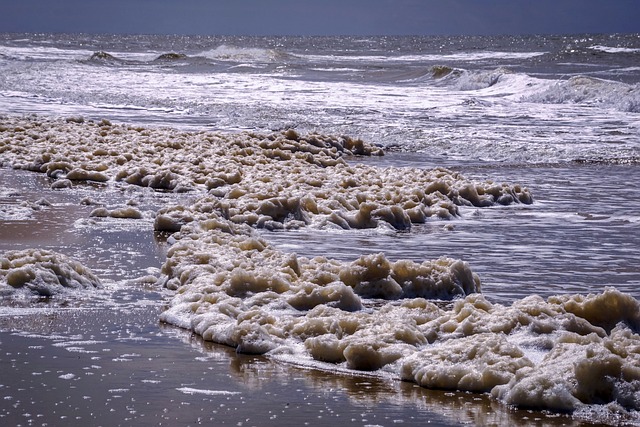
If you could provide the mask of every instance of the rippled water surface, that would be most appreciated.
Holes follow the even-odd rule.
[[[546,296],[568,293],[597,293],[607,286],[613,286],[640,298],[640,272],[637,249],[640,242],[640,205],[635,197],[631,196],[638,171],[637,166],[604,165],[542,165],[512,168],[465,168],[464,172],[481,179],[516,181],[533,190],[535,204],[481,209],[470,207],[461,209],[461,217],[453,222],[437,221],[416,227],[409,233],[356,232],[348,233],[331,231],[321,232],[307,230],[266,234],[267,238],[283,249],[307,256],[327,255],[345,260],[354,259],[362,253],[385,252],[391,259],[411,259],[417,261],[445,256],[466,260],[481,277],[483,284],[483,293],[495,302],[508,303],[532,294]],[[403,159],[395,160],[393,154],[383,161],[398,165],[403,163]]]

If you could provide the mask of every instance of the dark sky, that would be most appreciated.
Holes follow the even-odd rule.
[[[396,34],[429,35],[484,34],[523,34],[542,33],[546,34],[640,32],[640,0],[376,0],[117,0],[0,0],[0,32],[60,32],[240,35],[384,35]]]

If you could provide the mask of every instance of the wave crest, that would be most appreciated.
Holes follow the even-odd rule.
[[[210,50],[204,51],[196,55],[197,56],[206,58],[212,60],[234,62],[256,62],[269,63],[283,60],[290,56],[290,55],[285,52],[275,49],[259,48],[239,47],[223,44]]]
[[[513,72],[505,68],[501,67],[494,70],[479,70],[475,71],[452,68],[451,67],[439,65],[431,68],[431,73],[432,77],[444,85],[460,91],[469,91],[485,89],[495,85],[502,80],[503,76],[513,74]]]
[[[623,53],[621,54],[629,53],[633,54],[634,53],[640,53],[640,48],[615,47],[606,46],[600,45],[594,45],[587,48],[590,50],[613,54],[618,54]]]
[[[159,55],[156,59],[156,61],[167,61],[182,60],[187,58],[187,55],[181,53],[169,52],[170,53],[166,53]]]
[[[640,112],[640,85],[637,84],[633,85],[585,76],[574,76],[567,80],[563,80],[541,92],[533,94],[523,99],[524,101],[554,104],[567,104],[571,103],[603,106],[622,111],[635,113]]]
[[[93,53],[89,59],[89,61],[94,62],[118,62],[121,60],[116,57],[115,56],[104,51],[98,51]]]

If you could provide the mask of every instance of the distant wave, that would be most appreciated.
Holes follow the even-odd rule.
[[[401,78],[396,82],[401,83],[415,83],[426,82],[430,83],[435,81],[437,85],[438,81],[444,85],[448,85],[448,81],[458,78],[460,75],[464,73],[464,70],[455,68],[447,65],[433,65],[433,66],[426,68],[415,69],[403,74]],[[353,71],[360,71],[357,69],[353,69]]]
[[[118,64],[150,64],[154,62],[168,62],[188,59],[189,58],[186,54],[171,52],[163,53],[154,57],[147,54],[141,55],[123,54],[119,53],[115,54],[104,51],[95,51],[89,58],[81,61],[98,64],[107,64],[111,65]]]
[[[300,54],[295,55],[312,61],[349,62],[353,61],[376,62],[436,62],[441,61],[456,62],[479,61],[500,59],[523,60],[545,55],[547,52],[512,52],[490,51],[471,51],[467,52],[445,53],[427,53],[403,55],[364,55],[360,54],[356,55],[328,55],[310,54],[308,55]]]
[[[453,73],[455,73],[455,69],[451,67],[444,65],[438,65],[431,67],[430,71],[433,78],[439,79],[440,78],[445,77]]]
[[[165,53],[158,56],[155,60],[158,61],[171,61],[187,59],[189,57],[185,54],[180,53],[168,52],[170,53]]]
[[[457,90],[465,91],[483,89],[496,85],[502,78],[506,74],[512,74],[512,72],[505,68],[499,68],[495,70],[483,71],[466,71],[458,76],[456,83],[454,86]]]
[[[504,68],[500,68],[493,70],[477,70],[471,71],[453,67],[446,65],[435,65],[425,70],[416,71],[414,76],[401,80],[401,82],[433,82],[438,86],[445,86],[457,90],[464,91],[477,90],[487,88],[497,84],[503,74],[512,74],[509,70]]]
[[[532,58],[544,55],[547,52],[512,52],[490,51],[479,51],[477,52],[465,52],[445,54],[432,54],[424,55],[402,56],[398,59],[407,60],[412,59],[416,61],[432,60],[441,61],[478,61],[500,59],[520,59],[520,60]]]
[[[593,158],[589,158],[577,159],[573,160],[574,163],[581,164],[596,164],[619,165],[640,165],[640,157],[595,157]]]
[[[19,61],[29,61],[36,60],[53,61],[74,60],[86,58],[86,56],[91,54],[91,51],[79,49],[62,48],[39,46],[8,46],[0,45],[0,55],[2,55],[3,59]]]
[[[614,54],[623,53],[640,53],[640,48],[613,47],[598,45],[593,46],[587,47],[592,50],[601,52]]]
[[[436,65],[405,81],[414,83],[425,82],[459,91],[472,91],[483,90],[496,87],[496,95],[512,95],[521,96],[520,101],[547,104],[582,104],[614,109],[620,111],[635,113],[640,113],[640,84],[630,84],[587,76],[575,76],[565,80],[552,81],[535,78],[523,73],[518,73],[504,67],[500,67],[492,70],[468,70],[442,65]]]
[[[617,110],[636,113],[640,112],[640,85],[634,85],[584,76],[576,76],[566,80],[562,80],[540,92],[524,97],[524,101],[554,104],[562,104],[575,103],[610,107]]]
[[[205,51],[200,52],[195,56],[203,57],[211,60],[235,62],[263,62],[270,63],[280,61],[292,56],[285,52],[275,49],[241,47],[237,47],[223,44],[215,48]]]
[[[117,62],[121,62],[122,60],[118,58],[111,54],[104,51],[98,51],[93,53],[89,59],[90,62],[94,62],[103,63],[105,62],[110,63]]]
[[[505,76],[511,76],[515,74],[509,69],[502,67],[492,70],[467,70],[455,68],[443,65],[437,65],[430,68],[429,78],[436,80],[436,84],[442,86],[446,86],[459,91],[469,91],[485,89],[494,86],[503,81]]]

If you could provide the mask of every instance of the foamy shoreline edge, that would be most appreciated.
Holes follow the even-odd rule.
[[[445,311],[426,300],[433,294],[406,294],[405,288],[432,290],[432,284],[449,282],[465,290],[449,294],[463,296],[479,289],[472,274],[454,260],[433,264],[393,264],[380,255],[365,257],[349,265],[328,260],[307,260],[273,250],[248,225],[272,229],[308,226],[353,228],[386,226],[401,229],[433,216],[447,218],[457,215],[456,203],[489,204],[506,195],[527,202],[527,193],[508,186],[472,186],[459,175],[439,168],[431,178],[439,180],[432,192],[408,192],[410,205],[397,207],[406,194],[400,189],[369,201],[360,181],[380,174],[389,182],[409,174],[392,170],[381,171],[346,165],[337,150],[325,147],[305,151],[296,133],[247,143],[254,136],[247,134],[230,144],[241,161],[207,167],[185,153],[186,162],[180,163],[181,150],[195,151],[187,135],[205,140],[214,134],[145,129],[99,122],[3,118],[0,128],[2,164],[46,173],[58,182],[69,180],[121,181],[165,190],[186,191],[197,188],[206,193],[194,207],[171,207],[159,213],[155,228],[178,232],[164,268],[166,284],[178,292],[162,320],[193,330],[209,340],[228,344],[247,352],[266,353],[280,359],[305,357],[326,362],[343,364],[352,369],[379,369],[428,387],[488,392],[507,403],[557,410],[575,410],[594,404],[616,405],[624,411],[639,411],[636,395],[640,389],[640,367],[638,300],[609,288],[600,295],[551,297],[546,301],[532,295],[507,307],[492,304],[476,293],[455,302],[452,311]],[[328,181],[333,187],[327,198],[304,199],[308,192],[281,185],[282,177],[290,177],[287,167],[273,170],[273,164],[288,163],[301,169],[296,183],[314,189]],[[136,158],[135,146],[158,136],[155,132],[165,132],[166,139],[155,142],[160,151],[142,150],[139,157],[150,156],[143,164],[131,164]],[[392,301],[379,310],[362,310],[362,297]],[[50,158],[38,147],[44,125],[49,130],[43,144],[56,147]],[[125,150],[114,150],[108,143],[132,137]],[[528,356],[531,349],[545,354],[539,364]],[[81,151],[55,159],[62,147]],[[291,197],[257,197],[284,191]],[[338,178],[321,172],[328,169],[341,171]],[[67,142],[60,136],[66,132],[77,140]],[[26,148],[11,159],[16,145]],[[386,189],[377,180],[369,188]],[[175,168],[175,163],[192,165],[185,169]],[[229,159],[229,152],[211,154]],[[256,168],[249,177],[243,167]],[[471,286],[460,279],[471,275]],[[231,259],[224,258],[233,246]]]

